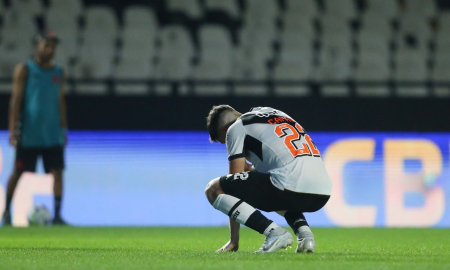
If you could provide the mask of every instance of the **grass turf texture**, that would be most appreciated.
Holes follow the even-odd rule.
[[[426,269],[450,269],[450,230],[446,229],[333,229],[318,228],[314,229],[317,247],[315,254],[294,254],[296,241],[292,249],[282,250],[272,254],[253,254],[254,250],[258,249],[264,240],[263,236],[246,228],[241,229],[240,251],[233,253],[214,254],[214,250],[222,246],[227,240],[229,228],[95,228],[49,227],[16,228],[4,227],[0,229],[0,269],[155,269],[311,269]]]

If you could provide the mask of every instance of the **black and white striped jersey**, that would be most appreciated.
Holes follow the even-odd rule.
[[[309,135],[306,132],[301,125],[285,113],[279,110],[268,107],[257,107],[239,117],[230,127],[227,132],[226,143],[229,161],[243,156],[254,165],[256,171],[264,173],[270,173],[273,184],[281,190],[286,189],[297,192],[331,195],[331,181],[326,171],[319,151]]]

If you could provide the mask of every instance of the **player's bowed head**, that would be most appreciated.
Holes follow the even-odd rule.
[[[213,106],[207,117],[207,128],[209,132],[210,136],[210,142],[219,142],[225,145],[226,139],[226,134],[228,129],[242,114],[237,111],[232,107],[228,105],[224,104],[224,105]]]

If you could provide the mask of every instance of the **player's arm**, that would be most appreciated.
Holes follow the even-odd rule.
[[[27,72],[26,66],[23,64],[18,64],[14,70],[13,79],[13,88],[11,97],[10,101],[9,116],[9,124],[8,122],[9,130],[9,138],[11,145],[15,146],[17,145],[18,135],[16,132],[16,126],[19,121],[19,117],[21,109],[24,92],[26,82]]]
[[[230,217],[229,220],[230,235],[230,239],[223,247],[218,250],[217,251],[217,252],[228,251],[237,251],[239,247],[240,229],[240,224],[234,220]],[[245,166],[246,162],[244,157],[240,158],[238,158],[230,160],[229,163],[229,173],[232,174],[243,172],[245,171]]]
[[[245,158],[238,158],[233,160],[229,161],[229,173],[232,174],[243,172],[245,171],[245,167],[246,163]],[[236,243],[238,246],[240,235],[240,224],[234,220],[230,217],[229,219],[230,229],[230,240],[232,243]]]
[[[231,174],[240,173],[246,171],[247,166],[248,166],[246,161],[244,157],[240,158],[237,158],[229,161],[229,173]]]
[[[67,132],[68,125],[67,116],[67,108],[65,95],[66,87],[66,76],[64,70],[63,72],[62,79],[60,88],[59,101],[59,107],[61,123],[62,128],[66,130],[66,132]],[[66,136],[65,138],[67,144],[67,135],[66,133]]]
[[[245,158],[243,152],[243,145],[246,134],[241,122],[237,122],[230,127],[227,133],[226,141],[229,163],[229,173],[232,174],[244,172],[246,163]],[[230,241],[222,247],[219,251],[237,251],[239,247],[240,229],[240,224],[234,220],[230,216],[229,220],[230,232]]]

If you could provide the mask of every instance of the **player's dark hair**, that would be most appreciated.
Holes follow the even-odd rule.
[[[224,104],[224,105],[213,106],[208,115],[206,119],[206,123],[210,138],[209,140],[212,142],[217,142],[218,140],[218,124],[220,116],[223,112],[228,110],[233,111],[235,111],[235,109],[228,105]]]

